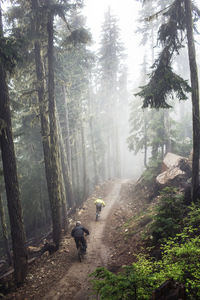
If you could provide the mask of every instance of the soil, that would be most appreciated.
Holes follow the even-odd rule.
[[[29,272],[24,285],[6,295],[4,299],[28,300],[32,299],[61,300],[83,300],[96,299],[92,294],[89,275],[99,266],[105,266],[110,270],[115,272],[119,270],[121,266],[131,264],[135,259],[135,255],[141,251],[143,244],[141,237],[142,227],[137,225],[133,231],[133,220],[143,213],[144,209],[147,204],[141,192],[140,191],[139,196],[135,190],[135,183],[128,180],[113,180],[96,187],[94,193],[87,199],[82,208],[78,209],[76,213],[71,220],[68,232],[63,238],[60,249],[51,255],[45,254],[33,262],[29,269]],[[87,239],[87,253],[82,262],[79,262],[74,241],[70,234],[76,220],[80,220],[85,227],[91,232]],[[99,220],[95,221],[95,209],[94,200],[100,196],[105,200],[106,205],[102,210]]]

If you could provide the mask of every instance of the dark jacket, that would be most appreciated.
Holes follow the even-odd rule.
[[[84,227],[81,225],[77,225],[79,226],[76,226],[72,229],[71,236],[75,238],[82,237],[84,236],[84,232],[88,235],[89,235],[89,231]]]

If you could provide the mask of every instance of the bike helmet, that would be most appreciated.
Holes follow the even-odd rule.
[[[76,226],[82,225],[81,224],[81,222],[80,221],[76,221]]]

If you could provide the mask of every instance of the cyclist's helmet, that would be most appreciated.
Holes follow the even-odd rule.
[[[76,221],[76,226],[82,225],[81,224],[81,222],[80,221]]]

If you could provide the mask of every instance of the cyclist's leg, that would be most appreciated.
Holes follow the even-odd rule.
[[[86,241],[84,237],[82,237],[81,240],[84,252],[86,252],[87,245]]]
[[[75,238],[76,248],[78,249],[79,248],[79,244],[80,238],[78,237]]]
[[[101,206],[96,206],[96,212],[99,213],[101,212]]]

